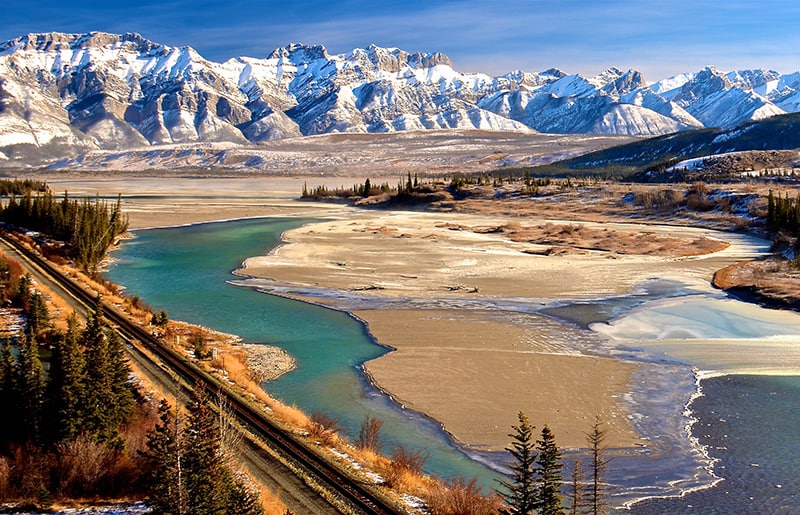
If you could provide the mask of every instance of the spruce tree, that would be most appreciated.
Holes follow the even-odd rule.
[[[6,338],[0,351],[0,412],[9,420],[19,420],[15,395],[16,373],[15,362],[9,341]],[[15,435],[16,424],[0,424],[0,444],[6,445],[12,440]],[[4,450],[1,446],[0,450]]]
[[[20,278],[17,287],[13,300],[13,305],[27,312],[30,306],[31,297],[32,279],[30,274],[26,274]]]
[[[111,411],[111,422],[116,428],[129,421],[134,411],[135,405],[135,400],[130,382],[131,369],[125,354],[124,345],[117,332],[109,328],[105,330],[107,334],[108,356],[109,360],[112,401],[112,405],[108,407]]]
[[[205,393],[202,387],[196,387],[189,407],[190,415],[186,434],[184,460],[189,512],[195,515],[208,515],[218,513],[224,510],[225,500],[224,472],[220,447],[220,433],[214,422],[214,416],[208,405]]]
[[[26,332],[34,335],[38,335],[42,331],[50,325],[50,316],[46,303],[42,294],[35,292],[30,295],[28,304],[29,304],[26,314],[27,318]]]
[[[234,477],[230,474],[226,474],[226,484],[227,498],[226,502],[225,513],[232,515],[264,515],[264,509],[261,503],[259,492],[255,489],[251,487],[242,479]]]
[[[534,466],[536,458],[533,436],[533,429],[526,415],[521,410],[518,414],[519,425],[513,426],[514,432],[507,435],[513,439],[511,446],[507,450],[515,460],[511,467],[513,473],[511,481],[500,480],[499,482],[508,491],[504,495],[508,508],[504,513],[515,515],[527,515],[534,512],[536,500],[536,480],[534,472]]]
[[[85,361],[80,344],[80,330],[76,316],[72,314],[69,318],[67,324],[67,331],[57,341],[53,349],[49,376],[48,391],[50,421],[49,428],[50,437],[52,441],[72,440],[80,434],[85,425],[84,416],[86,377]]]
[[[574,515],[582,513],[584,505],[583,483],[585,479],[583,474],[580,456],[576,458],[571,479],[572,495],[570,505],[570,513]]]
[[[146,451],[142,453],[146,466],[145,478],[149,492],[149,502],[155,514],[168,514],[179,515],[187,513],[186,500],[185,480],[182,468],[182,460],[181,433],[178,422],[167,400],[163,399],[159,407],[159,422],[147,435]]]
[[[33,336],[29,336],[20,348],[16,371],[16,381],[14,393],[17,400],[20,419],[19,428],[21,432],[17,437],[36,443],[41,442],[42,430],[42,421],[45,393],[45,379],[44,372],[39,355],[38,344]]]
[[[552,432],[546,424],[541,432],[541,438],[535,443],[538,454],[534,471],[538,479],[537,498],[537,511],[542,515],[564,515],[563,499],[561,495],[561,487],[563,482],[561,457],[561,453],[556,444]]]
[[[603,481],[603,477],[607,468],[608,460],[604,457],[605,447],[605,439],[606,431],[601,429],[602,423],[599,415],[592,426],[592,430],[587,436],[587,441],[590,448],[591,468],[592,466],[588,500],[592,515],[598,515],[607,513],[608,509],[606,498],[606,487]]]
[[[112,442],[116,440],[118,435],[112,410],[113,403],[115,399],[112,387],[114,374],[111,364],[108,341],[104,327],[104,321],[102,304],[98,299],[95,310],[89,314],[82,338],[85,347],[86,357],[86,366],[85,403],[84,408],[86,427],[89,433],[99,442]]]

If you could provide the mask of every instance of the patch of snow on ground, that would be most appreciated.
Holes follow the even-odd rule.
[[[120,504],[82,508],[69,508],[56,511],[49,511],[45,513],[59,515],[82,515],[86,514],[99,515],[143,515],[150,512],[150,508],[143,503],[134,503],[132,504]],[[39,515],[46,512],[29,512],[13,512],[19,515]]]

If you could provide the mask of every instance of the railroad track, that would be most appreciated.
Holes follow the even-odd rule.
[[[283,430],[270,420],[257,408],[244,399],[228,385],[217,380],[176,352],[166,347],[148,332],[112,306],[104,305],[104,316],[131,345],[140,344],[161,360],[165,365],[189,384],[202,385],[211,391],[218,392],[220,400],[226,403],[239,422],[265,443],[313,478],[316,482],[354,508],[357,513],[374,514],[401,514],[406,512],[382,498],[365,485],[343,473],[338,467],[319,456],[293,435]],[[97,297],[56,268],[47,260],[18,242],[15,238],[0,236],[0,238],[31,262],[74,298],[88,307],[93,307]]]

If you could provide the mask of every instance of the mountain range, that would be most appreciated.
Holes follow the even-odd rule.
[[[800,72],[785,75],[769,70],[742,70],[725,73],[712,67],[649,84],[638,71],[613,69],[589,78],[555,69],[532,73],[518,71],[499,76],[457,72],[446,55],[439,53],[409,53],[399,49],[373,46],[331,56],[324,47],[294,44],[274,50],[265,58],[236,57],[222,63],[211,62],[189,47],[172,47],[151,41],[134,32],[123,35],[95,32],[86,34],[29,34],[0,44],[0,162],[42,164],[96,150],[121,150],[177,143],[220,142],[251,144],[276,139],[341,132],[367,133],[433,129],[472,129],[559,134],[654,136],[707,127],[733,128],[747,122],[800,111]]]

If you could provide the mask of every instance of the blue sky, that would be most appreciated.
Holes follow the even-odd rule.
[[[414,52],[440,51],[450,56],[457,70],[499,74],[518,69],[537,72],[555,66],[567,72],[592,75],[613,66],[641,71],[650,82],[713,64],[723,70],[763,67],[786,73],[800,70],[800,3],[796,0],[677,0],[673,1],[623,0],[507,0],[499,3],[486,0],[403,1],[379,0],[309,1],[195,0],[108,0],[104,1],[18,0],[7,0],[0,12],[0,40],[4,41],[29,32],[86,32],[94,30],[113,32],[138,32],[157,42],[175,46],[191,45],[209,60],[221,61],[237,56],[265,57],[272,49],[294,42],[325,45],[331,53],[343,53],[372,43]]]

